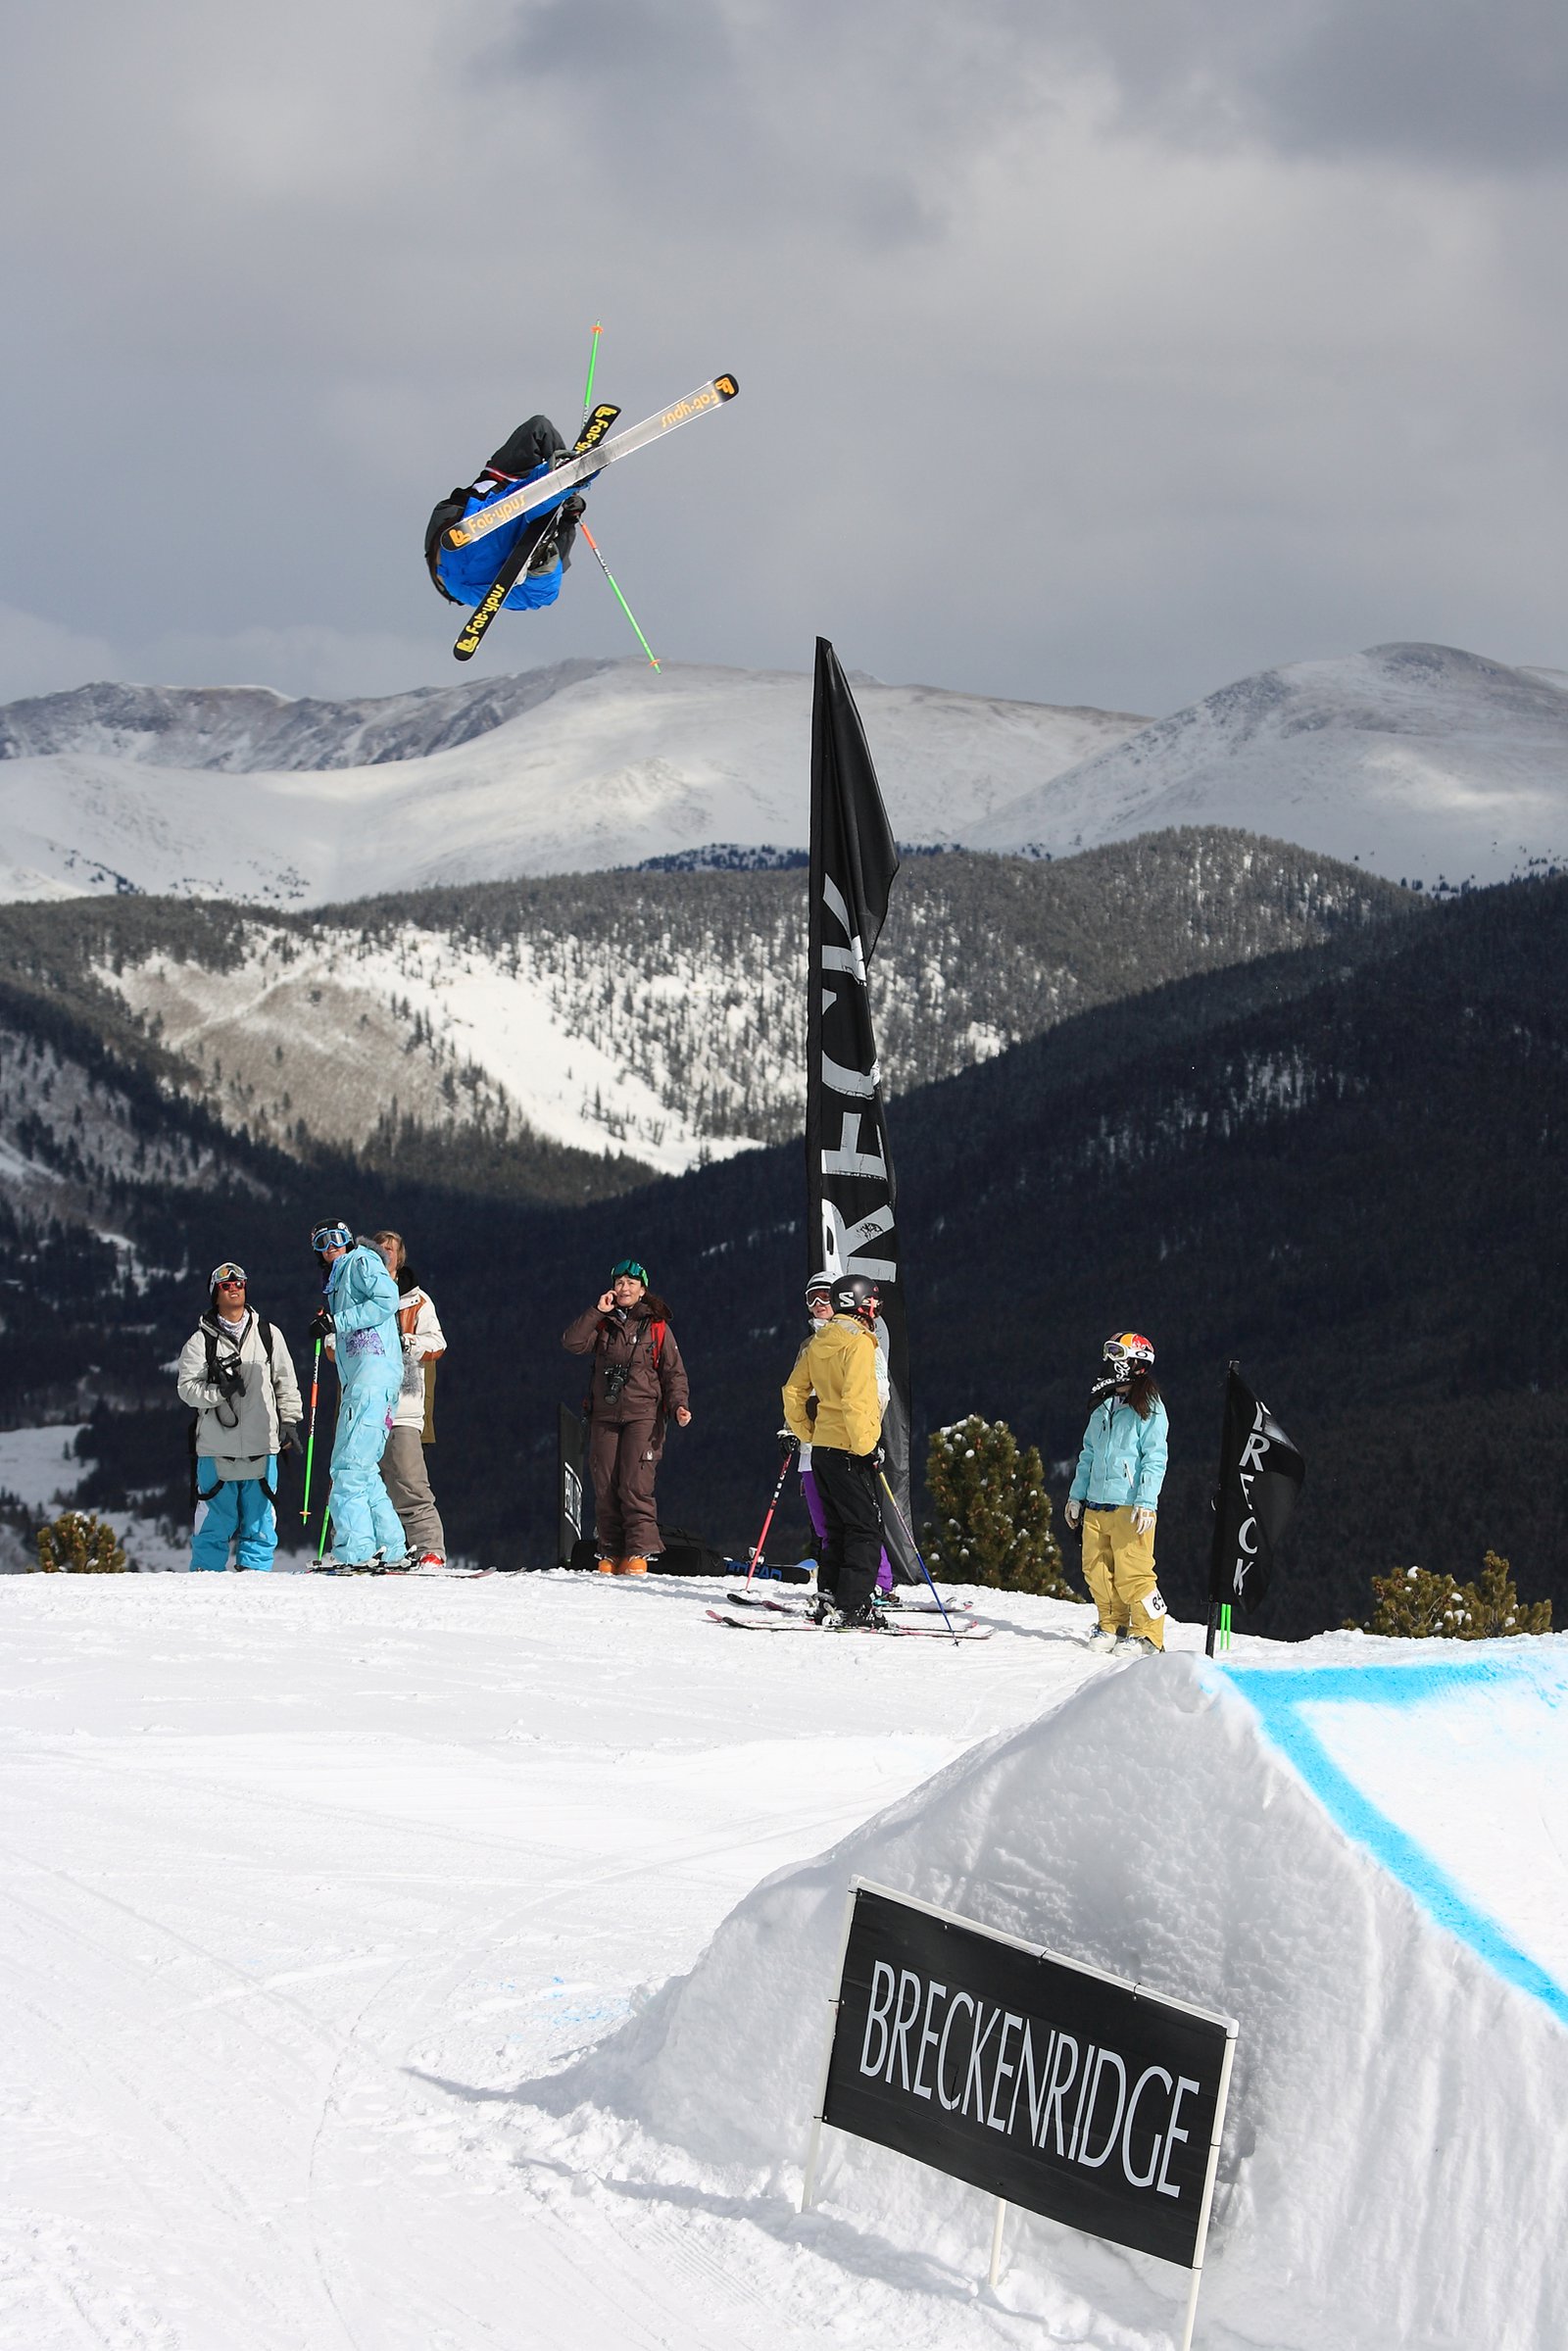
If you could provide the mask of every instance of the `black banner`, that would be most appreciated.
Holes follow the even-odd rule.
[[[832,646],[817,639],[812,727],[806,1144],[808,1175],[808,1272],[864,1273],[882,1290],[879,1343],[885,1345],[890,1393],[882,1429],[888,1480],[906,1521],[911,1523],[908,1351],[904,1271],[896,1225],[896,1190],[865,975],[886,915],[899,858],[858,713]],[[888,1552],[906,1581],[919,1581],[919,1570],[896,1522],[885,1529]]]
[[[1306,1473],[1303,1457],[1269,1411],[1250,1391],[1233,1362],[1229,1367],[1224,1414],[1209,1593],[1211,1603],[1239,1605],[1250,1614],[1265,1597],[1271,1579],[1274,1550],[1290,1523]]]
[[[558,1427],[558,1489],[559,1510],[558,1561],[563,1568],[572,1564],[572,1553],[583,1533],[583,1480],[584,1427],[579,1417],[564,1405],[560,1405]]]
[[[822,2119],[1041,2215],[1187,2268],[1197,2266],[1206,2220],[1206,2188],[1231,2024],[875,1889],[856,1888]]]

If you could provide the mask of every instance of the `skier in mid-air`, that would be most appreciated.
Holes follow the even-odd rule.
[[[567,446],[549,417],[538,414],[519,426],[495,453],[470,486],[455,488],[433,511],[424,537],[425,560],[433,583],[449,602],[477,608],[493,586],[523,532],[535,529],[544,514],[547,523],[524,570],[504,601],[503,610],[536,610],[556,603],[586,503],[578,491],[567,487],[557,501],[458,549],[443,548],[442,535],[450,526],[523,484],[543,477],[567,452]]]

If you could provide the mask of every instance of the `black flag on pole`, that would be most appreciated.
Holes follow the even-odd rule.
[[[817,639],[812,725],[808,1056],[806,1130],[808,1176],[808,1272],[865,1273],[882,1291],[880,1340],[886,1344],[890,1396],[882,1426],[887,1477],[906,1521],[910,1521],[908,1355],[904,1272],[896,1226],[896,1192],[865,973],[881,932],[899,860],[859,715],[832,646]],[[919,1572],[897,1526],[887,1529],[888,1555],[911,1583]]]
[[[1233,1362],[1228,1371],[1209,1593],[1213,1606],[1238,1605],[1249,1614],[1255,1610],[1268,1591],[1275,1549],[1292,1518],[1306,1471],[1303,1457],[1263,1403],[1252,1395]]]

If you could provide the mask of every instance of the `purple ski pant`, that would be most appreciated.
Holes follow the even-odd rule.
[[[800,1483],[812,1526],[819,1543],[825,1543],[827,1536],[826,1520],[812,1471],[808,1468],[800,1472]],[[894,1582],[894,1573],[885,1547],[881,1553],[877,1577],[877,1590],[882,1592],[891,1592]]]

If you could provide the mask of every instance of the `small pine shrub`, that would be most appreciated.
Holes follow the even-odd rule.
[[[1512,1580],[1509,1560],[1488,1550],[1479,1579],[1460,1588],[1450,1575],[1438,1575],[1414,1566],[1372,1579],[1374,1609],[1365,1628],[1348,1619],[1346,1630],[1363,1630],[1375,1636],[1405,1639],[1444,1638],[1469,1641],[1550,1633],[1551,1601],[1522,1604]]]
[[[924,1522],[922,1540],[928,1566],[952,1580],[1079,1601],[1084,1596],[1065,1582],[1039,1452],[1033,1445],[1021,1451],[1007,1424],[973,1415],[932,1434],[927,1464],[927,1488],[933,1515]]]
[[[125,1552],[112,1527],[93,1514],[68,1510],[50,1524],[37,1529],[38,1572],[98,1574],[129,1572]]]

